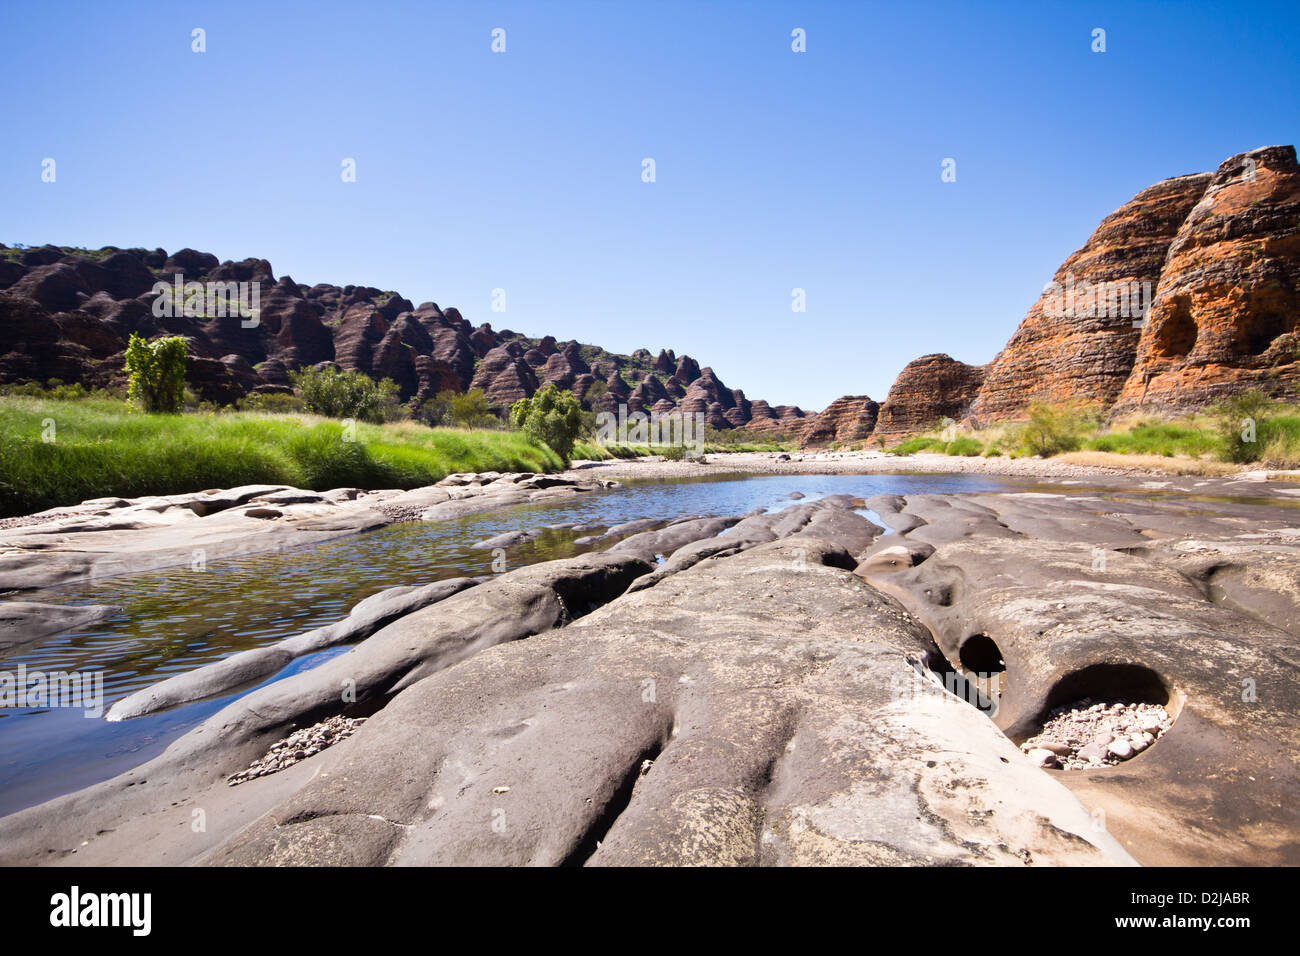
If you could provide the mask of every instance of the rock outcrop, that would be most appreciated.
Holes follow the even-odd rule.
[[[844,396],[835,400],[822,412],[806,423],[799,437],[801,446],[818,446],[834,443],[844,443],[864,441],[870,437],[876,426],[880,405],[867,396]]]
[[[960,423],[967,415],[984,379],[985,368],[956,361],[946,354],[932,354],[915,360],[907,365],[892,386],[875,424],[873,438],[879,443],[892,443],[909,434],[933,428],[945,419]]]
[[[122,776],[0,819],[0,863],[270,865],[274,864],[789,865],[1132,865],[1134,859],[1064,784],[1026,758],[983,712],[943,689],[931,671],[944,658],[929,632],[896,601],[851,572],[859,552],[870,547],[881,529],[853,511],[854,499],[839,496],[737,521],[715,538],[716,525],[699,521],[672,540],[679,546],[657,571],[641,555],[669,539],[511,570],[385,624],[345,654],[253,690],[172,743],[163,754]],[[270,773],[267,756],[287,737],[343,717],[352,731]],[[200,833],[187,825],[194,807],[204,807],[208,824]],[[340,685],[355,688],[355,715],[338,695]]]
[[[1170,246],[1155,299],[1137,349],[1137,357],[1116,410],[1183,410],[1203,405],[1222,396],[1254,388],[1281,395],[1294,395],[1300,388],[1300,170],[1293,147],[1269,147],[1232,157],[1220,166]]]
[[[1079,401],[1107,406],[1116,400],[1131,372],[1140,334],[1141,312],[1133,308],[1131,293],[1135,286],[1140,297],[1144,286],[1154,298],[1169,247],[1190,212],[1203,195],[1211,177],[1205,174],[1169,179],[1146,189],[1103,220],[1085,245],[1069,257],[1056,272],[1053,282],[1031,309],[1008,344],[990,364],[971,412],[981,423],[1015,417],[1033,401],[1056,403]],[[1115,310],[1105,294],[1098,303],[1098,291],[1116,290]],[[1130,300],[1126,310],[1117,297],[1121,289]]]
[[[1300,177],[1293,146],[1274,146],[1249,151],[1226,160],[1216,172],[1175,177],[1149,187],[1102,221],[1087,243],[1066,260],[1006,346],[974,382],[976,369],[929,356],[905,368],[882,409],[877,438],[889,441],[932,426],[936,418],[968,419],[977,425],[1023,417],[1030,403],[1080,403],[1113,415],[1140,410],[1152,414],[1186,411],[1255,387],[1280,397],[1295,398],[1300,392]]]
[[[1034,738],[1055,708],[1080,702],[1161,704],[1176,721],[1149,749],[1115,767],[1054,772],[1141,862],[1152,865],[1292,865],[1297,858],[1300,811],[1287,795],[1300,786],[1300,664],[1293,651],[1300,609],[1300,550],[1289,508],[1217,504],[1212,516],[1173,499],[1035,493],[1029,494],[879,496],[866,502],[897,533],[881,537],[865,555],[858,572],[879,589],[898,598],[935,635],[941,650],[959,671],[987,686],[996,703],[994,720],[1017,745]]]
[[[499,413],[547,383],[572,391],[592,411],[616,411],[619,404],[634,401],[633,411],[677,412],[691,385],[702,379],[690,403],[716,428],[745,427],[751,418],[750,404],[739,390],[729,390],[694,359],[669,349],[620,355],[573,341],[559,343],[550,335],[535,339],[485,323],[474,328],[457,310],[426,301],[417,307],[397,293],[364,286],[302,285],[287,276],[276,277],[270,263],[261,259],[219,262],[215,256],[188,248],[177,251],[106,248],[94,251],[45,246],[35,249],[0,248],[0,382],[81,383],[91,387],[122,387],[124,350],[131,334],[185,336],[190,356],[188,384],[202,400],[226,405],[251,392],[287,390],[294,370],[327,364],[396,382],[401,400],[422,401],[441,392],[481,388]],[[172,283],[178,274],[183,282],[258,283],[258,316],[209,314],[209,303],[201,299],[197,314],[154,315],[155,282]],[[597,380],[609,385],[587,397]]]

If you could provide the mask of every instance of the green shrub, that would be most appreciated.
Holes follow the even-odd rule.
[[[554,384],[547,384],[531,397],[516,402],[511,408],[510,419],[512,426],[521,429],[530,440],[546,445],[559,455],[566,465],[570,462],[573,449],[583,425],[581,408],[576,398],[571,392],[557,388]]]
[[[968,436],[961,436],[948,443],[944,450],[947,455],[952,456],[974,457],[980,455],[983,450],[983,444],[975,438]]]
[[[688,449],[684,444],[667,444],[665,445],[656,446],[656,450],[661,457],[667,461],[681,461],[687,457]]]
[[[382,423],[398,416],[397,400],[399,389],[396,383],[386,378],[377,382],[361,372],[340,370],[329,366],[322,368],[309,368],[292,372],[290,378],[308,409],[324,416],[343,419],[349,418],[374,423]]]
[[[901,455],[911,455],[919,452],[942,447],[944,443],[939,438],[923,436],[914,436],[887,450],[892,454]]]
[[[1042,403],[1030,404],[1028,412],[1028,420],[1018,426],[1015,433],[1022,449],[1030,455],[1049,457],[1078,449],[1092,424],[1088,415],[1079,408],[1072,406],[1052,406]]]
[[[462,394],[454,394],[450,395],[448,414],[449,419],[448,424],[458,427],[469,428],[501,428],[501,421],[491,410],[483,389],[472,389]]]
[[[184,395],[186,340],[179,336],[162,337],[151,342],[132,332],[125,355],[125,368],[129,376],[128,400],[150,413],[175,413],[181,410]]]
[[[1222,400],[1212,407],[1216,428],[1223,442],[1222,457],[1229,462],[1244,463],[1260,460],[1269,436],[1265,434],[1266,417],[1271,407],[1271,400],[1259,390],[1250,390]]]

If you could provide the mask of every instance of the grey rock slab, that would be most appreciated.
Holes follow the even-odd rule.
[[[88,626],[113,616],[121,611],[121,607],[109,605],[61,605],[10,600],[0,602],[0,650]]]
[[[308,864],[340,861],[403,865],[665,865],[944,863],[989,864],[1132,864],[1132,860],[1064,787],[1029,764],[986,718],[919,676],[910,660],[930,652],[931,639],[900,607],[836,565],[849,557],[824,542],[797,571],[791,542],[781,542],[682,572],[653,589],[628,594],[565,629],[491,649],[410,687],[336,749],[330,766],[260,820],[202,857],[209,864]]]
[[[193,862],[203,849],[233,835],[266,811],[265,793],[281,794],[285,786],[278,773],[252,780],[234,789],[249,792],[232,801],[226,794],[226,776],[245,768],[288,732],[350,709],[382,706],[388,697],[497,644],[521,640],[565,624],[594,605],[613,599],[650,566],[634,556],[593,554],[530,566],[500,575],[394,620],[343,655],[245,694],[172,743],[160,756],[111,780],[0,819],[0,863],[18,861],[56,863]],[[189,799],[198,800],[192,806],[228,808],[229,815],[210,814],[208,833],[185,837],[190,825],[175,827],[176,808],[185,806],[184,820],[190,820]],[[320,774],[355,738],[349,739],[295,766]],[[408,771],[395,764],[388,770],[402,777]],[[376,795],[388,785],[375,781]]]
[[[869,581],[899,598],[932,631],[949,661],[960,661],[965,643],[978,634],[992,639],[1006,663],[996,721],[1016,742],[1032,737],[1051,708],[1082,698],[1153,699],[1177,715],[1175,725],[1153,746],[1122,765],[1122,772],[1069,773],[1067,785],[1088,802],[1105,809],[1109,825],[1144,862],[1158,864],[1292,865],[1299,861],[1300,810],[1291,796],[1300,789],[1300,661],[1292,634],[1213,600],[1197,582],[1162,560],[1164,543],[1154,556],[1110,551],[1097,563],[1090,540],[1075,543],[991,534],[957,538],[941,546],[919,566],[901,571],[867,574]],[[1128,517],[1140,530],[1146,518],[1138,512]],[[1254,559],[1242,551],[1236,558],[1249,567]]]

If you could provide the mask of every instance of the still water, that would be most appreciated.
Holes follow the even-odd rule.
[[[622,522],[648,518],[667,522],[688,515],[738,515],[755,508],[774,510],[789,505],[791,492],[803,493],[805,503],[830,494],[856,495],[976,492],[1020,489],[1016,482],[965,475],[769,475],[640,482],[553,503],[522,506],[434,523],[406,523],[302,548],[210,562],[202,572],[182,567],[23,594],[25,600],[70,604],[120,605],[122,612],[94,626],[0,653],[0,670],[103,672],[104,706],[171,675],[213,662],[240,650],[267,645],[344,617],[356,602],[388,587],[492,573],[492,552],[470,546],[508,531],[546,529],[533,541],[507,550],[509,568],[608,547],[613,539],[582,546],[574,542]],[[0,815],[111,777],[160,753],[168,743],[233,700],[236,694],[114,724],[69,708],[0,708]],[[298,659],[266,683],[314,666],[349,648],[340,647]]]

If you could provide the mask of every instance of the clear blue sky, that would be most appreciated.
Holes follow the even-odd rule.
[[[906,361],[935,350],[982,364],[1003,345],[1058,265],[1108,213],[1153,181],[1212,168],[1235,151],[1300,139],[1300,3],[1280,3],[569,3],[59,3],[5,3],[0,14],[0,53],[7,96],[0,156],[0,242],[200,248],[223,258],[263,257],[297,281],[369,284],[460,309],[472,323],[598,343],[615,351],[668,347],[694,355],[752,398],[819,408],[843,393],[883,395]],[[207,53],[191,53],[191,28],[206,29]],[[41,160],[57,160],[57,182],[41,183]],[[792,288],[806,289],[807,313],[791,312]],[[357,183],[340,181],[343,158],[357,160]],[[791,52],[791,29],[806,30],[807,53]],[[941,183],[941,160],[955,158],[957,182]],[[506,313],[490,312],[492,289],[506,289]],[[491,30],[506,29],[506,53],[491,53]],[[657,182],[642,183],[642,158],[655,158]],[[1091,52],[1093,28],[1106,29],[1107,52]]]

